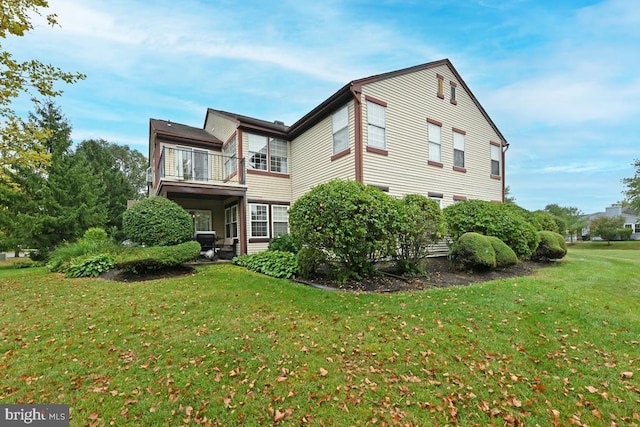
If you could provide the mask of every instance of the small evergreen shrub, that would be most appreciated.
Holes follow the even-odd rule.
[[[144,199],[137,202],[123,213],[123,232],[128,240],[148,246],[171,246],[180,244],[193,239],[194,231],[193,220],[189,213],[176,203],[165,198],[157,196]]]
[[[88,241],[97,241],[106,240],[108,237],[107,233],[104,229],[97,227],[92,227],[94,228],[89,228],[84,234],[82,238],[83,240]]]
[[[276,237],[272,239],[269,243],[268,248],[269,251],[277,251],[290,252],[294,254],[298,254],[299,248],[297,244],[294,240],[292,236],[288,234],[284,234]]]
[[[104,272],[111,270],[114,266],[115,257],[113,255],[105,254],[100,254],[92,256],[75,258],[67,270],[65,276],[69,278],[90,277],[95,277]]]
[[[486,236],[473,232],[469,232],[461,235],[452,247],[451,258],[455,266],[460,269],[485,270],[496,268],[496,255],[490,240]]]
[[[506,268],[518,264],[518,259],[514,251],[500,239],[494,236],[487,236],[494,250],[495,254],[496,264],[496,268]]]
[[[548,261],[562,258],[567,254],[566,243],[560,234],[549,231],[539,231],[540,243],[534,253],[532,254],[531,259],[535,261]]]
[[[311,278],[316,276],[316,272],[321,266],[326,264],[326,256],[323,251],[311,248],[302,247],[297,255],[297,268],[299,276],[306,278]]]
[[[125,272],[136,274],[143,274],[150,271],[166,269],[176,267],[188,261],[196,259],[200,255],[201,247],[199,243],[195,241],[189,241],[178,245],[168,246],[136,247],[125,248],[117,257],[114,264],[115,268],[119,269]]]
[[[291,278],[295,276],[297,272],[297,259],[296,254],[285,251],[265,251],[259,253],[247,255],[242,255],[234,258],[233,263],[251,270],[277,278]]]

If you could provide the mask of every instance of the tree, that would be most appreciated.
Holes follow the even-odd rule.
[[[559,233],[564,236],[568,235],[573,244],[573,237],[582,231],[588,221],[577,207],[561,207],[556,204],[550,204],[545,207],[544,211],[548,212],[556,217],[559,227]]]
[[[634,164],[633,164],[636,169],[634,177],[630,178],[625,178],[621,181],[625,184],[626,188],[624,192],[626,199],[626,203],[635,211],[640,212],[640,159],[636,159]]]
[[[504,199],[504,203],[515,204],[515,197],[511,196],[511,193],[510,186],[506,186],[505,190]]]
[[[18,167],[38,168],[47,164],[49,158],[41,145],[48,136],[46,130],[37,128],[30,122],[25,122],[17,116],[12,107],[12,102],[22,94],[29,95],[37,107],[41,102],[40,97],[50,98],[61,95],[62,91],[54,87],[56,82],[61,81],[71,84],[85,78],[83,74],[65,72],[56,67],[33,60],[18,62],[0,43],[0,119],[4,119],[0,127],[0,181],[8,186],[9,180],[8,172]],[[42,16],[42,9],[48,8],[48,0],[2,0],[0,7],[0,39],[5,39],[9,36],[21,37],[34,28],[31,20],[34,15]],[[55,14],[45,15],[49,26],[57,26],[57,18]]]
[[[100,139],[98,140],[86,140],[80,143],[76,149],[76,155],[85,158],[92,171],[93,175],[97,176],[102,184],[99,190],[99,201],[104,204],[107,211],[107,218],[106,227],[113,230],[114,226],[119,231],[122,227],[122,216],[127,207],[127,200],[142,198],[146,192],[146,176],[147,160],[145,156],[137,150],[133,150],[127,145],[123,146]]]
[[[613,217],[604,216],[594,219],[590,223],[590,228],[592,236],[600,236],[603,240],[607,240],[609,246],[611,244],[611,240],[619,239],[625,233],[624,226],[624,217],[620,216]]]

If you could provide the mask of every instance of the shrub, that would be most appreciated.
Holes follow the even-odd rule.
[[[152,197],[141,200],[126,210],[123,214],[123,230],[126,237],[134,242],[150,246],[174,246],[192,240],[194,232],[193,220],[187,211],[174,202],[160,196]]]
[[[134,247],[127,248],[120,253],[116,258],[114,265],[116,268],[129,273],[140,274],[150,271],[166,269],[179,266],[185,262],[195,259],[199,256],[201,249],[200,244],[195,241],[191,241],[172,246]]]
[[[294,277],[297,271],[297,258],[295,254],[287,251],[265,251],[260,253],[238,256],[233,259],[233,263],[237,265],[242,266],[250,270],[278,278],[289,278]]]
[[[50,272],[66,272],[69,267],[74,263],[74,259],[91,255],[106,254],[116,255],[120,250],[120,246],[108,239],[104,240],[88,240],[82,239],[73,243],[67,243],[57,247],[50,255],[48,263],[46,265]]]
[[[272,239],[269,243],[268,248],[269,251],[277,251],[290,252],[296,254],[298,253],[299,249],[298,245],[294,240],[292,236],[288,234],[284,234],[276,237]]]
[[[105,254],[100,254],[92,256],[75,258],[69,267],[66,272],[66,277],[72,278],[87,277],[96,277],[101,273],[108,271],[114,267],[114,262],[115,258],[113,255]]]
[[[496,268],[504,268],[512,266],[518,264],[518,259],[514,251],[500,239],[494,236],[487,236],[495,252]]]
[[[473,232],[469,232],[461,235],[454,244],[451,253],[451,259],[456,267],[462,269],[485,270],[491,269],[496,267],[496,255],[491,242],[486,236]]]
[[[536,228],[522,214],[523,209],[515,205],[476,200],[471,200],[450,205],[443,210],[451,236],[454,241],[466,232],[476,232],[484,235],[497,237],[511,247],[520,259],[528,259],[538,245],[539,239]]]
[[[319,267],[327,263],[325,252],[317,249],[303,247],[297,254],[297,266],[298,274],[303,277],[308,278],[314,277]]]
[[[98,241],[105,240],[109,237],[108,236],[105,230],[101,228],[97,227],[92,227],[94,228],[89,228],[84,234],[82,238],[83,240],[88,241]]]
[[[394,231],[399,220],[395,200],[376,188],[356,182],[335,179],[319,185],[298,199],[288,211],[292,237],[300,246],[327,252],[329,256],[336,259],[340,269],[339,275],[344,278],[352,277],[357,279],[373,273],[375,262],[391,255],[395,245]]]
[[[563,258],[567,252],[566,243],[560,234],[549,231],[540,231],[539,234],[540,238],[540,242],[535,252],[532,254],[531,259],[535,261],[546,261]]]
[[[402,273],[424,273],[420,263],[429,255],[429,246],[442,239],[446,230],[446,224],[438,203],[422,195],[414,194],[409,194],[398,202],[399,219],[396,232],[397,242],[397,247],[394,259],[397,269]]]
[[[560,230],[555,216],[548,212],[539,210],[532,213],[536,221],[537,230],[542,231],[544,230],[559,233]]]

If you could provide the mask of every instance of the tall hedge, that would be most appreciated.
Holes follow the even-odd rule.
[[[174,202],[162,197],[149,197],[136,203],[123,213],[123,232],[128,240],[148,246],[170,246],[186,242],[193,239],[194,229],[192,217],[184,209]]]
[[[463,234],[467,232],[476,232],[484,235],[497,237],[511,247],[520,259],[528,259],[538,246],[539,238],[536,227],[523,216],[521,209],[512,205],[479,200],[469,200],[450,205],[443,210],[451,237],[456,240]]]
[[[341,279],[365,277],[373,272],[375,262],[391,254],[395,244],[394,230],[399,219],[395,200],[378,189],[353,181],[335,179],[315,187],[296,201],[289,210],[289,218],[291,234],[300,247],[328,252],[340,267],[338,273]]]

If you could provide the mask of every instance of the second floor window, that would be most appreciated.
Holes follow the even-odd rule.
[[[453,133],[454,157],[454,166],[456,167],[465,168],[465,134],[455,131]]]
[[[288,142],[284,140],[252,134],[248,134],[249,146],[249,166],[251,169],[281,173],[288,173]]]
[[[501,150],[499,145],[494,145],[493,142],[490,146],[491,154],[491,175],[497,176],[501,176],[500,169]]]
[[[429,156],[429,160],[434,162],[441,163],[441,126],[432,123],[428,123]]]
[[[233,174],[233,173],[237,171],[237,141],[235,136],[222,148],[224,167],[224,177],[226,178]]]
[[[175,154],[175,174],[178,179],[190,181],[192,180],[199,181],[207,181],[209,178],[209,156],[207,151],[195,149],[187,147],[178,147],[174,150]]]
[[[386,138],[385,134],[386,128],[386,112],[384,106],[368,101],[367,102],[368,132],[368,146],[387,150],[386,149]]]
[[[345,106],[337,112],[332,116],[333,147],[333,154],[336,154],[347,149],[348,147],[348,106]]]

